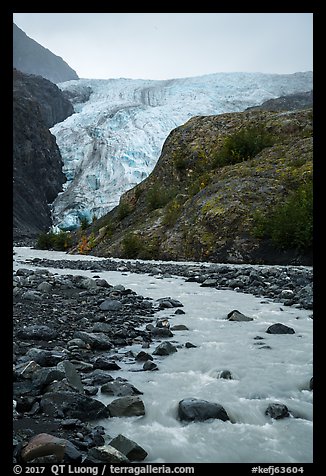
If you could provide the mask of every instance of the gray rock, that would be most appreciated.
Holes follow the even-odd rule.
[[[145,362],[144,362],[143,366],[143,370],[145,371],[149,371],[158,370],[158,368],[157,366],[153,361],[149,360]]]
[[[19,330],[17,333],[18,337],[24,340],[47,340],[45,341],[51,340],[57,337],[57,331],[56,331],[45,325],[31,325]]]
[[[215,279],[208,279],[210,278],[207,279],[199,286],[204,287],[216,287],[218,285],[218,281]]]
[[[223,371],[219,371],[217,377],[221,379],[230,379],[230,380],[232,379],[232,375],[230,371],[228,370],[221,370]]]
[[[166,338],[169,337],[173,337],[173,334],[170,329],[169,329],[165,327],[159,328],[161,327],[153,327],[153,329],[151,329],[152,336],[155,337],[162,337]]]
[[[270,417],[274,419],[280,419],[291,416],[290,415],[287,406],[283,404],[277,403],[273,403],[269,405],[265,411],[265,415]]]
[[[111,370],[118,370],[122,368],[115,362],[109,359],[102,357],[98,357],[93,363],[93,365],[94,369]]]
[[[178,416],[181,421],[204,421],[212,418],[216,419],[220,419],[223,421],[229,420],[228,414],[225,410],[222,405],[204,400],[193,398],[187,398],[180,401],[178,405]]]
[[[101,333],[91,333],[83,331],[76,331],[73,336],[74,338],[78,338],[82,340],[91,346],[92,349],[108,350],[112,348],[112,344],[105,334]]]
[[[88,396],[73,392],[63,392],[51,392],[44,395],[41,400],[40,403],[42,411],[47,415],[53,417],[58,417],[77,418],[83,421],[89,421],[101,418],[106,418],[108,415],[108,411],[106,407],[103,403]]]
[[[16,365],[16,373],[20,375],[21,377],[28,378],[28,379],[33,377],[34,373],[41,369],[41,366],[33,360],[28,362],[23,362]]]
[[[111,287],[111,286],[106,280],[101,278],[97,278],[96,280],[95,278],[95,282],[97,286],[107,288]]]
[[[153,351],[153,355],[157,355],[164,356],[169,355],[173,353],[177,352],[177,348],[174,345],[167,341],[168,342],[163,342],[157,346],[155,350]]]
[[[36,348],[32,348],[24,355],[31,360],[33,360],[43,367],[50,367],[55,366],[66,357],[65,353],[60,351],[48,350]]]
[[[112,446],[122,453],[127,457],[129,461],[142,461],[147,457],[148,453],[140,446],[134,441],[127,438],[121,434],[110,441],[110,446]]]
[[[96,281],[91,278],[82,276],[78,276],[79,280],[78,278],[77,283],[75,279],[75,283],[78,288],[89,290],[95,290],[97,287]]]
[[[82,393],[84,393],[84,389],[83,385],[81,381],[81,378],[75,367],[70,361],[66,360],[62,362],[60,362],[57,366],[57,368],[63,371],[67,380],[69,384],[70,385],[78,391]]]
[[[175,313],[173,314],[177,315],[181,315],[186,314],[185,311],[184,311],[181,309],[176,309]]]
[[[186,342],[185,345],[186,348],[195,348],[198,347],[190,342]]]
[[[38,285],[37,290],[45,293],[49,293],[53,290],[53,286],[49,283],[46,280]]]
[[[122,453],[112,446],[110,445],[103,445],[105,446],[91,448],[88,452],[88,457],[91,458],[91,462],[93,460],[105,463],[124,463],[129,462],[128,458]]]
[[[59,370],[55,367],[53,368],[40,368],[42,369],[36,371],[33,375],[33,383],[38,387],[41,389],[50,383],[54,381],[58,381],[62,380],[65,376],[65,373]]]
[[[123,305],[119,300],[107,299],[100,304],[100,309],[104,311],[116,311],[120,310],[123,306]]]
[[[228,312],[227,319],[230,321],[239,321],[237,322],[246,321],[253,321],[253,318],[247,316],[243,314],[237,310],[234,310],[229,313]]]
[[[138,361],[144,361],[153,360],[153,357],[151,355],[144,351],[140,351],[136,356],[135,359]]]
[[[100,369],[95,369],[95,370],[87,374],[87,375],[83,380],[84,383],[88,385],[101,385],[114,380],[112,376],[108,373],[110,372]]]
[[[133,385],[127,382],[112,381],[105,384],[101,387],[101,392],[105,394],[117,396],[126,396],[139,395],[143,393],[139,390]]]
[[[134,416],[141,416],[145,415],[145,409],[143,401],[139,397],[135,396],[125,396],[112,401],[111,403],[107,405],[107,408],[111,417]]]
[[[189,330],[189,329],[186,325],[180,324],[176,325],[175,325],[171,327],[171,331],[178,331],[185,330]]]
[[[36,301],[38,300],[39,301],[42,299],[41,294],[39,291],[33,290],[29,290],[22,294],[22,298],[27,300]]]
[[[178,300],[170,297],[167,297],[163,298],[157,299],[157,301],[159,304],[159,308],[161,309],[177,307],[183,307],[183,304]]]
[[[287,326],[282,324],[283,323],[278,323],[271,325],[266,331],[266,333],[273,334],[294,334],[295,332],[293,328]]]

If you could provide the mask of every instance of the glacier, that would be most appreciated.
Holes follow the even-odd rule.
[[[79,228],[81,219],[85,219],[89,222],[104,215],[117,205],[122,194],[139,183],[151,173],[160,155],[164,141],[173,129],[183,124],[193,116],[217,114],[242,111],[249,107],[261,104],[265,100],[293,93],[313,90],[313,72],[300,72],[292,74],[240,73],[215,73],[201,76],[163,80],[154,80],[119,78],[113,79],[85,79],[73,80],[58,84],[59,88],[69,96],[74,105],[75,113],[62,122],[49,129],[55,137],[63,159],[63,171],[68,179],[63,188],[51,206],[54,229],[71,230]]]

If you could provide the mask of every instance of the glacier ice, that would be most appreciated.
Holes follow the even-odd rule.
[[[55,226],[65,230],[78,228],[81,218],[101,217],[117,205],[122,194],[140,182],[151,173],[160,155],[163,144],[171,130],[184,123],[193,116],[217,114],[242,111],[248,107],[260,104],[265,100],[283,95],[312,89],[313,77],[312,72],[290,74],[234,73],[219,73],[195,77],[161,80],[148,80],[123,78],[103,80],[89,79],[72,80],[58,85],[72,100],[76,112],[64,121],[55,125],[51,130],[57,141],[64,163],[63,170],[67,178],[64,188],[52,205],[53,222]]]

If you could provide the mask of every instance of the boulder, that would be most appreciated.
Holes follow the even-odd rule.
[[[120,310],[123,306],[123,304],[118,300],[111,299],[107,299],[100,304],[100,309],[104,311],[115,311]]]
[[[180,401],[178,405],[178,416],[181,421],[204,421],[212,418],[217,419],[224,421],[229,420],[229,417],[223,406],[217,403],[209,402],[205,400],[194,398],[187,398]]]
[[[173,334],[169,328],[163,327],[162,328],[158,327],[154,327],[151,329],[151,333],[153,337],[163,337],[161,338],[173,337]]]
[[[89,421],[101,418],[105,418],[109,415],[106,406],[101,402],[88,396],[73,392],[60,391],[58,392],[50,392],[45,394],[40,401],[41,409],[47,416],[55,416],[71,418],[77,418],[83,421]]]
[[[170,342],[166,341],[167,342],[163,342],[157,346],[155,350],[153,351],[153,355],[159,355],[164,356],[169,355],[173,353],[177,352],[177,348],[172,344]]]
[[[287,406],[283,404],[277,403],[273,403],[269,405],[265,411],[265,415],[270,417],[274,419],[280,419],[291,416],[290,415]]]
[[[134,441],[127,438],[121,434],[110,441],[110,446],[115,448],[122,453],[127,457],[129,461],[142,461],[147,457],[148,453],[140,446]]]
[[[143,393],[139,390],[133,385],[127,382],[113,381],[105,384],[101,386],[101,392],[108,395],[120,396],[124,396],[139,395]]]
[[[237,310],[234,310],[229,313],[228,312],[227,319],[230,321],[239,321],[237,322],[244,321],[253,321],[253,318],[247,316],[243,314]]]
[[[42,433],[33,437],[21,451],[21,457],[24,462],[30,461],[38,457],[52,455],[56,456],[56,461],[59,462],[63,461],[66,443],[64,439],[55,437],[55,436],[44,433]]]
[[[84,331],[76,331],[74,334],[74,339],[78,338],[82,340],[86,343],[90,345],[92,349],[107,350],[111,349],[112,348],[112,344],[105,334],[101,333],[92,333]]]
[[[44,340],[46,341],[51,340],[57,337],[57,332],[46,325],[30,325],[32,326],[27,326],[21,329],[17,332],[17,337],[24,340]]]
[[[287,326],[282,324],[283,323],[278,323],[271,325],[266,331],[266,333],[273,334],[294,334],[295,332],[293,328]]]
[[[91,448],[88,452],[88,456],[91,461],[93,460],[105,463],[125,463],[129,461],[127,457],[122,453],[112,446],[110,445],[103,445],[105,446],[95,447]]]
[[[143,401],[139,397],[135,396],[125,396],[112,401],[111,403],[107,405],[107,408],[111,417],[134,416],[141,416],[145,415],[145,409]]]

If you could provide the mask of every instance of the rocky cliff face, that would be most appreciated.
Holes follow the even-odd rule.
[[[312,186],[312,109],[290,112],[250,111],[192,118],[182,126],[173,130],[165,141],[159,161],[148,178],[122,196],[119,206],[96,222],[87,230],[82,249],[95,255],[102,256],[243,263],[285,264],[290,263],[311,264],[311,250],[307,247],[299,252],[294,240],[283,247],[275,245],[271,238],[258,233],[258,216],[270,217],[277,206],[281,207],[297,191]],[[254,147],[248,150],[248,141]],[[287,218],[291,221],[291,212]]]
[[[48,129],[55,123],[63,120],[74,111],[72,106],[57,87],[49,81],[39,76],[27,75],[18,71],[14,70],[13,75],[13,228],[13,235],[15,240],[27,237],[34,237],[42,231],[47,231],[51,225],[51,213],[49,205],[56,197],[61,190],[66,178],[62,171],[62,159],[54,137]]]
[[[39,75],[55,83],[67,81],[74,79],[78,79],[77,73],[60,57],[54,54],[49,50],[45,48],[29,37],[19,28],[13,23],[13,66],[22,72]]]
[[[247,108],[247,110],[257,110],[280,111],[286,111],[302,109],[308,109],[313,107],[313,90],[305,92],[301,92],[287,95],[265,101],[259,106],[255,106]]]

